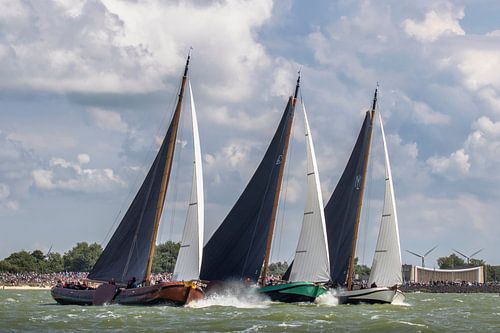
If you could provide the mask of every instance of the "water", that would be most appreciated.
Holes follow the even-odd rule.
[[[57,305],[50,296],[49,291],[14,291],[0,290],[0,332],[34,331],[39,332],[61,332],[72,331],[93,332],[97,331],[116,332],[128,331],[135,332],[188,332],[193,331],[216,332],[402,332],[500,332],[500,297],[496,294],[407,294],[406,304],[398,305],[336,305],[334,298],[328,296],[316,304],[301,304],[295,305],[274,303],[255,297],[215,296],[183,308],[164,306],[147,307],[114,305],[97,307],[67,306]]]

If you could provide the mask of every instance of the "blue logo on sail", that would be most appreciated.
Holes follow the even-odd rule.
[[[280,154],[277,159],[276,161],[276,165],[280,165],[282,161],[282,154]]]
[[[354,185],[356,190],[359,190],[361,186],[361,175],[357,175],[355,179],[355,185]]]

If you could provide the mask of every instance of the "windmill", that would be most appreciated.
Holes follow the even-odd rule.
[[[467,263],[469,266],[471,258],[472,259],[474,259],[473,257],[485,249],[481,249],[473,253],[468,256],[457,250],[453,249],[452,250],[466,259],[467,259]]]
[[[429,250],[424,254],[423,255],[413,252],[409,250],[406,250],[407,252],[416,256],[420,258],[421,258],[422,267],[425,267],[425,257],[429,254],[435,249],[436,249],[438,245],[435,246]]]

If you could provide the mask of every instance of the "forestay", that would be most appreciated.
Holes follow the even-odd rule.
[[[302,108],[304,116],[305,136],[306,140],[307,158],[307,187],[306,202],[301,231],[293,264],[290,274],[289,281],[301,281],[324,282],[330,280],[330,267],[326,231],[323,203],[318,170],[313,142],[306,111],[304,104],[302,102]]]
[[[193,167],[192,188],[181,244],[173,275],[173,281],[182,281],[195,280],[199,279],[202,255],[204,224],[204,204],[203,181],[201,153],[199,133],[194,99],[190,82],[188,82],[190,97],[193,139],[194,159]]]
[[[133,277],[140,281],[146,277],[146,270],[150,246],[155,236],[154,232],[155,216],[160,198],[161,186],[165,168],[169,143],[176,138],[176,125],[172,121],[158,153],[143,183],[115,232],[87,278],[98,281],[107,281],[114,279],[117,283],[126,284]]]
[[[360,192],[364,175],[363,171],[367,162],[367,151],[369,148],[369,140],[371,133],[371,113],[369,110],[366,115],[355,145],[345,169],[329,201],[325,207],[325,218],[329,251],[331,281],[335,284],[343,285],[347,279],[350,257],[355,254],[350,252],[352,252],[356,220],[356,213],[361,200]]]
[[[385,171],[385,190],[384,203],[378,238],[369,280],[370,285],[375,282],[378,287],[389,287],[398,284],[402,284],[401,259],[400,243],[398,227],[398,222],[395,201],[392,176],[387,146],[381,115],[379,112],[379,119],[384,149]]]
[[[268,236],[270,228],[274,201],[279,187],[279,175],[281,164],[285,160],[286,146],[293,119],[294,110],[293,97],[290,97],[274,136],[260,164],[243,192],[225,219],[204,247],[202,265],[200,275],[201,280],[216,281],[225,281],[231,279],[257,281],[263,264]]]

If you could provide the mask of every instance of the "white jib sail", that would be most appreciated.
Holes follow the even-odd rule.
[[[194,153],[192,187],[186,220],[182,237],[181,245],[174,270],[173,281],[186,281],[199,279],[202,256],[204,225],[204,203],[203,182],[202,165],[200,143],[197,119],[191,84],[188,81],[190,95]]]
[[[375,283],[378,287],[389,287],[398,284],[402,284],[402,269],[400,245],[397,214],[396,209],[392,176],[387,146],[381,115],[379,112],[379,119],[384,149],[385,169],[385,193],[383,209],[378,238],[374,256],[369,280],[369,284]]]
[[[301,231],[292,269],[289,278],[290,281],[302,281],[321,282],[330,280],[329,263],[329,258],[322,194],[320,186],[319,176],[315,153],[310,129],[304,104],[302,102],[302,108],[304,115],[305,132],[307,152],[307,195]]]

